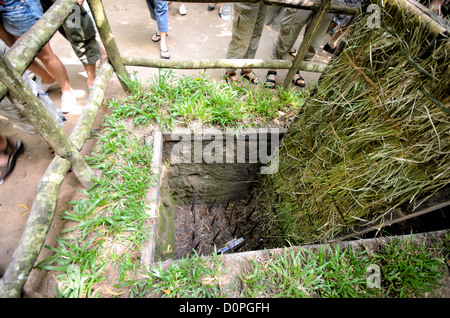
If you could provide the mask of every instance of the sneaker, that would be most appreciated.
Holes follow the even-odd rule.
[[[72,111],[77,105],[76,97],[75,96],[72,91],[67,91],[63,93],[61,97],[61,112],[64,113],[68,113]]]
[[[39,77],[36,83],[45,93],[49,91],[51,89],[49,88],[54,88],[58,86],[59,86],[59,84],[55,79],[53,82],[49,83],[44,83],[42,82],[42,78]]]
[[[179,11],[180,15],[185,15],[187,14],[187,10],[185,6],[185,4],[181,3],[179,6]]]

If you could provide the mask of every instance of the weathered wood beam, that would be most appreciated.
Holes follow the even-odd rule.
[[[6,270],[4,275],[0,280],[0,298],[16,298],[20,297],[22,290],[43,246],[54,216],[62,182],[71,165],[69,160],[56,156],[50,164],[36,188],[36,195],[28,217],[27,223],[18,246],[15,251],[12,259]],[[102,64],[82,113],[79,118],[77,124],[70,137],[70,141],[80,149],[88,137],[95,120],[98,110],[104,99],[107,85],[113,73],[113,69],[108,62]]]
[[[302,62],[311,44],[312,40],[330,5],[330,0],[322,0],[319,9],[313,13],[310,24],[309,28],[306,30],[302,41],[292,65],[285,78],[283,86],[287,90],[291,82],[294,77],[295,73],[299,70],[301,62]]]
[[[124,65],[117,45],[109,23],[101,0],[87,0],[94,18],[99,34],[108,56],[108,58],[115,71],[118,76],[123,89],[127,92],[128,88],[124,81],[121,79],[129,77],[129,75]]]
[[[143,57],[122,57],[123,63],[127,66],[131,66],[159,68],[188,69],[210,69],[233,68],[272,69],[270,68],[279,69],[290,69],[292,65],[292,61],[286,60],[270,60],[248,59],[226,59],[204,60],[166,60]],[[324,63],[315,63],[302,61],[299,68],[306,71],[322,73],[327,65]]]
[[[53,148],[59,156],[69,159],[73,166],[73,169],[75,174],[84,187],[89,188],[92,186],[92,181],[93,173],[79,152],[69,140],[60,126],[55,121],[37,97],[33,93],[22,78],[20,74],[15,70],[3,53],[0,53],[0,80],[7,88],[9,92],[8,96],[14,104],[34,126],[39,133]]]

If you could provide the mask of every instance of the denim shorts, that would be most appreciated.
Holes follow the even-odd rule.
[[[13,35],[17,36],[21,36],[33,26],[43,15],[43,11],[39,0],[4,0],[0,6],[0,23],[2,23],[7,32]]]

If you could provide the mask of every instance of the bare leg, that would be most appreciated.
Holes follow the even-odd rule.
[[[39,63],[35,60],[30,64],[31,65],[27,68],[31,71],[42,78],[42,82],[47,84],[55,81],[55,78]],[[14,36],[9,33],[4,29],[3,25],[0,24],[0,37],[8,47],[11,47],[15,42],[18,37]]]
[[[96,64],[93,64],[89,65],[83,65],[87,73],[87,87],[90,88],[91,88],[96,77]]]
[[[60,84],[62,93],[66,92],[71,90],[68,74],[63,64],[59,58],[55,54],[52,50],[48,42],[44,47],[38,54],[37,56],[47,68],[49,72],[58,82]]]

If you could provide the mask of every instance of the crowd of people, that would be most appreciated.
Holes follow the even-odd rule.
[[[269,6],[259,3],[235,2],[234,6],[231,38],[226,53],[226,59],[253,59],[258,49],[263,29],[268,17]],[[106,59],[107,55],[103,47],[96,39],[97,32],[94,21],[86,8],[83,0],[76,0],[80,10],[80,27],[69,26],[67,19],[58,30],[70,43],[76,55],[85,68],[87,75],[87,90],[92,86],[96,75],[96,65]],[[75,107],[77,103],[66,68],[59,58],[52,50],[50,43],[47,43],[28,67],[28,71],[35,75],[39,95],[59,86],[61,92],[61,100],[60,111],[64,114],[70,113]],[[5,45],[5,50],[34,25],[56,0],[2,0],[0,4],[0,39]],[[293,47],[303,29],[309,29],[313,11],[289,8],[285,8],[280,11],[280,29],[277,39],[274,41],[270,58],[276,60],[285,59],[287,54],[295,56],[296,52]],[[352,17],[326,13],[315,33],[304,59],[310,62],[318,52],[327,32],[336,28],[331,39],[322,49],[333,54],[340,37],[345,33],[352,21]],[[167,43],[169,32],[169,2],[158,0],[145,0],[149,10],[151,19],[156,21],[157,31],[150,37],[153,42],[159,42],[161,59],[169,59],[170,55]],[[23,152],[24,146],[20,140],[14,140],[5,136],[0,133],[0,185],[13,169],[17,156]],[[256,85],[260,80],[252,69],[242,69],[239,78],[236,68],[227,68],[224,78],[228,83],[237,83],[244,80]],[[231,19],[230,5],[222,3],[208,3],[207,10],[212,11],[219,4],[218,15],[225,20]],[[264,84],[266,88],[276,88],[277,69],[269,69]],[[430,8],[439,15],[442,6],[450,0],[431,0]],[[304,87],[305,81],[298,70],[292,81],[295,86]],[[180,15],[187,15],[186,4],[178,2],[178,11]],[[342,0],[344,2],[359,3],[363,0]]]

